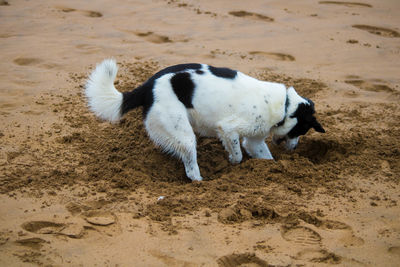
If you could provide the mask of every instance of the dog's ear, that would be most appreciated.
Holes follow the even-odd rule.
[[[316,130],[315,131],[322,133],[325,133],[325,131],[321,125],[317,120],[314,120],[312,127]]]

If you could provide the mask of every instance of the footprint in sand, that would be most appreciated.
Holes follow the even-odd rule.
[[[324,220],[326,221],[322,221],[322,223],[320,227],[324,229],[339,230],[350,230],[351,228],[350,226],[342,222],[331,220]]]
[[[259,51],[250,51],[249,54],[252,55],[259,55],[264,56],[271,59],[283,61],[295,61],[295,57],[291,55],[282,53],[267,52]]]
[[[158,44],[165,43],[171,43],[172,41],[169,37],[161,35],[156,34],[153,32],[150,31],[146,32],[136,32],[135,34],[140,37],[145,39],[147,41]]]
[[[342,222],[330,220],[325,220],[327,221],[323,221],[321,226],[319,226],[323,229],[336,230],[345,230],[345,234],[339,239],[339,242],[346,246],[360,246],[364,244],[364,240],[361,238],[354,235],[352,228],[348,225]]]
[[[77,44],[79,45],[74,46],[82,52],[80,53],[89,54],[93,54],[97,53],[102,49],[98,46],[87,44]]]
[[[159,251],[153,250],[148,252],[150,253],[150,254],[160,260],[166,265],[164,266],[184,266],[188,267],[197,266],[196,264],[186,261],[177,259],[170,255],[168,255]]]
[[[56,7],[58,10],[65,13],[78,12],[84,15],[85,16],[95,18],[101,17],[103,16],[102,13],[96,11],[84,10],[78,10],[73,8],[65,7]]]
[[[94,11],[88,11],[82,10],[84,11],[79,11],[82,12],[85,16],[90,17],[96,18],[104,16],[102,14],[102,13]]]
[[[38,250],[41,248],[42,248],[43,244],[47,242],[46,241],[40,238],[34,237],[33,238],[29,238],[17,240],[15,242],[20,245],[23,246]]]
[[[338,241],[345,246],[360,246],[364,244],[364,240],[362,238],[355,236],[353,231],[351,227],[343,222],[331,220],[324,220],[322,221],[318,219],[312,220],[316,217],[308,216],[309,217],[303,216],[303,220],[308,223],[312,224],[319,228],[326,230],[339,230],[337,231],[343,230],[341,238]]]
[[[18,58],[15,58],[13,62],[18,65],[21,66],[27,66],[36,65],[42,62],[42,60],[41,59],[33,58],[27,58],[22,57]]]
[[[339,242],[343,244],[345,246],[354,246],[359,247],[357,246],[362,246],[365,242],[362,238],[355,236],[353,232],[351,231],[350,231],[341,238],[340,237]]]
[[[83,209],[83,206],[80,205],[74,202],[70,202],[66,205],[66,209],[74,216],[77,215],[81,213]]]
[[[307,227],[301,226],[297,226],[295,227],[284,228],[283,231],[282,236],[285,240],[289,241],[294,242],[301,245],[319,245],[321,242],[321,237],[318,233],[311,229]]]
[[[123,233],[117,217],[114,213],[108,211],[98,210],[91,210],[81,213],[80,217],[84,219],[89,225],[85,225],[85,229],[89,230],[93,230],[99,234],[111,236]]]
[[[85,220],[89,223],[93,225],[100,226],[107,226],[115,223],[116,221],[116,216],[113,214],[109,212],[97,211],[89,211],[84,214],[85,216]]]
[[[368,91],[377,92],[382,92],[393,93],[396,91],[395,90],[387,85],[384,84],[383,81],[379,80],[371,80],[369,81],[361,79],[349,79],[345,80],[345,83],[353,85],[361,89]]]
[[[352,25],[352,27],[362,30],[367,31],[372,34],[378,35],[380,36],[392,38],[396,38],[400,37],[400,33],[394,30],[386,28],[373,26],[365,25]]]
[[[245,11],[232,11],[228,13],[230,14],[230,15],[238,17],[243,17],[251,19],[264,21],[268,22],[272,22],[275,20],[272,18],[261,14]]]
[[[231,267],[246,266],[265,267],[269,266],[267,262],[250,253],[246,253],[242,254],[233,254],[221,257],[217,260],[217,262],[220,267]]]
[[[319,4],[325,4],[340,5],[348,7],[367,7],[372,8],[372,5],[364,3],[356,2],[348,2],[330,1],[319,1]]]
[[[324,249],[314,249],[310,248],[312,249],[306,249],[299,251],[295,257],[295,259],[299,260],[303,260],[309,262],[315,262],[332,264],[336,264],[340,263],[341,259],[341,257],[334,254]]]
[[[23,229],[29,232],[40,234],[51,234],[62,235],[67,236],[71,238],[81,238],[84,234],[84,229],[83,225],[75,224],[68,224],[58,223],[47,221],[31,221],[23,224],[21,226]]]
[[[30,58],[20,57],[13,60],[13,61],[16,65],[23,66],[37,66],[37,65],[42,68],[49,69],[59,68],[58,67],[60,66],[58,64],[50,63],[44,63],[42,59],[34,58]]]
[[[65,227],[65,224],[52,222],[46,221],[32,221],[21,224],[23,225],[20,226],[25,230],[30,232],[42,234],[53,233],[59,232],[61,230]]]
[[[391,246],[388,250],[389,253],[396,256],[400,258],[400,246],[393,246],[392,248]]]
[[[0,34],[0,38],[8,38],[18,36],[17,34],[2,33]]]
[[[77,11],[77,10],[72,8],[66,7],[57,7],[55,8],[63,12],[68,13]]]

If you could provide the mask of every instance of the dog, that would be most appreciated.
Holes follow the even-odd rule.
[[[265,140],[271,134],[273,143],[278,144],[285,140],[287,149],[292,150],[296,148],[300,136],[306,134],[311,127],[318,132],[326,132],[314,116],[315,111],[313,102],[307,98],[299,96],[293,87],[288,88],[283,84],[258,80],[238,71],[227,68],[220,68],[198,63],[182,64],[168,67],[158,72],[137,88],[129,92],[119,92],[114,86],[118,68],[114,59],[106,59],[96,67],[89,77],[85,87],[85,92],[90,110],[102,119],[114,122],[119,120],[124,114],[133,109],[142,106],[143,110],[144,126],[151,140],[166,152],[174,155],[182,160],[187,177],[194,181],[202,180],[197,160],[196,139],[195,132],[202,136],[218,137],[229,154],[229,161],[233,164],[241,163],[242,157],[240,139],[242,139],[242,146],[252,158],[273,159]]]

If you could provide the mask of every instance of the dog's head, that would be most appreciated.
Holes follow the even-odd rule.
[[[287,97],[289,102],[286,115],[284,121],[282,125],[275,127],[277,128],[273,133],[273,143],[279,144],[283,141],[286,141],[286,147],[288,150],[292,150],[296,148],[301,135],[305,135],[312,127],[316,131],[321,133],[325,133],[325,131],[314,115],[315,113],[314,103],[310,100],[306,98],[301,97],[297,94],[293,88],[289,88]]]

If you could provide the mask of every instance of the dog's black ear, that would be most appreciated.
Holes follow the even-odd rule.
[[[325,133],[325,131],[321,125],[316,119],[313,123],[313,126],[312,126],[316,131],[321,133]]]

